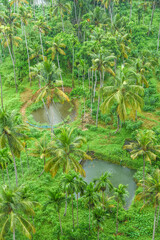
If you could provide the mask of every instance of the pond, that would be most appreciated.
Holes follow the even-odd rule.
[[[128,208],[131,204],[134,197],[136,188],[136,184],[133,179],[133,174],[134,176],[135,171],[119,165],[104,161],[100,160],[95,160],[91,161],[86,161],[83,166],[84,169],[86,173],[86,177],[85,180],[87,183],[91,182],[94,178],[98,178],[104,173],[107,171],[108,172],[111,174],[111,178],[110,179],[114,187],[118,187],[119,183],[120,184],[128,185],[127,191],[129,192],[129,197],[126,198],[126,206],[124,207]]]
[[[69,118],[68,122],[70,122],[74,121],[77,115],[77,111],[76,102],[72,101],[73,102],[64,102],[63,104],[61,103],[54,103],[50,104],[49,108],[47,108],[49,116],[50,119],[53,125],[54,125],[58,124],[62,122],[66,119]],[[48,123],[49,125],[49,121],[46,112],[44,108],[40,108],[33,112],[32,111],[32,115],[35,121],[41,123],[39,124],[44,124]]]

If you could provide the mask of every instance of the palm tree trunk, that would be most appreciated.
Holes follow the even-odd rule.
[[[72,201],[72,214],[73,226],[73,230],[74,228],[74,214],[73,201],[73,193],[71,197]]]
[[[65,215],[66,217],[67,209],[67,192],[66,194],[65,207],[64,217]]]
[[[27,159],[27,164],[29,170],[30,168],[28,155],[28,152],[27,143],[25,146]]]
[[[2,178],[3,182],[4,185],[5,183],[3,171],[3,169],[1,169]]]
[[[76,4],[75,0],[74,0],[74,4],[75,14],[76,23],[78,23],[77,12]]]
[[[130,7],[130,14],[129,21],[131,21],[132,15],[132,0],[131,0]]]
[[[26,32],[26,28],[24,28],[25,41],[27,52],[28,61],[29,75],[30,86],[31,86],[31,82],[30,71],[30,61],[29,52],[27,40]]]
[[[153,21],[154,12],[156,7],[156,1],[154,0],[153,5],[152,12],[151,19],[149,27],[148,36],[149,36],[151,29]]]
[[[74,54],[75,56],[74,52],[74,48],[73,46],[72,59],[72,90],[75,86],[74,79]]]
[[[39,30],[40,38],[41,46],[42,52],[43,60],[44,62],[44,53],[42,40],[41,29]]]
[[[158,214],[157,218],[156,229],[158,226],[159,221],[160,209],[160,203],[159,205]]]
[[[77,227],[79,225],[78,220],[78,192],[77,195]]]
[[[89,232],[90,230],[91,223],[90,218],[91,218],[90,215],[90,204],[89,206]]]
[[[61,222],[60,211],[58,211],[59,220],[61,232],[61,235],[63,235],[62,225]]]
[[[119,206],[119,202],[117,202],[117,208],[116,221],[116,236],[118,233],[118,214]]]
[[[8,167],[6,167],[6,169],[8,180],[9,186],[11,186],[9,175],[8,171]]]
[[[159,49],[159,45],[160,33],[160,23],[159,26],[159,31],[158,35],[157,48],[157,52]]]
[[[97,81],[97,74],[95,69],[95,79],[94,90],[94,94],[93,103],[94,101],[96,91]]]
[[[14,167],[16,180],[16,185],[18,188],[18,181],[17,170],[15,158],[14,154],[12,150],[11,144],[9,143],[10,148],[13,159],[14,163]]]
[[[7,38],[4,36],[6,40],[8,49],[9,51],[10,56],[12,61],[14,72],[14,78],[15,82],[16,92],[18,92],[17,82],[16,81],[16,77],[15,64],[11,51],[10,47],[9,46]]]
[[[13,240],[16,240],[15,235],[15,229],[13,229]]]
[[[98,104],[97,108],[96,121],[96,128],[98,125],[98,120],[99,112],[100,102],[101,98],[100,100],[100,94],[98,97]],[[101,78],[102,75],[100,70],[99,74],[100,72],[100,90],[102,86],[102,76]]]
[[[53,125],[50,119],[48,111],[46,105],[44,101],[44,99],[42,99],[42,100],[44,107],[48,120],[51,127],[51,141],[52,139],[54,134],[53,131]]]
[[[23,164],[22,165],[21,155],[20,157],[20,162],[21,166],[22,176],[24,177]]]
[[[61,10],[60,13],[62,24],[62,28],[63,32],[65,32],[64,27],[64,25],[63,18]]]
[[[57,54],[57,60],[59,71],[60,69],[60,65],[58,53]],[[60,76],[62,83],[62,89],[64,93],[63,81],[61,72],[60,71]]]
[[[154,220],[153,233],[152,240],[156,239],[155,238],[155,234],[156,226],[156,222],[157,208],[159,206],[156,205],[155,209]]]
[[[145,182],[144,184],[145,178],[145,157],[143,153],[143,193],[145,193]],[[145,200],[144,198],[144,202],[145,204]]]
[[[119,131],[120,127],[120,118],[118,113],[117,115],[117,130],[114,132],[117,133]]]
[[[99,225],[98,227],[98,231],[97,236],[97,240],[99,240]]]
[[[91,95],[91,115],[92,117],[92,112],[93,98],[93,69],[92,71],[92,82]]]
[[[3,110],[3,96],[2,85],[1,76],[0,74],[0,79],[1,91],[1,106]]]

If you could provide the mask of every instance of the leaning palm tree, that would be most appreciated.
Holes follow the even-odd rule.
[[[23,133],[23,131],[28,129],[25,125],[21,124],[17,124],[15,111],[9,112],[5,109],[0,109],[0,148],[5,148],[9,146],[13,158],[15,174],[16,178],[16,184],[18,187],[18,183],[17,170],[15,156],[18,157],[20,157],[20,152],[22,151],[23,147],[23,142],[22,144],[21,139],[22,137],[26,138],[26,137]]]
[[[31,239],[31,234],[33,233],[34,234],[35,233],[35,229],[33,225],[31,224],[27,218],[35,215],[35,213],[33,209],[37,204],[37,203],[32,201],[27,197],[24,194],[23,186],[22,186],[18,188],[11,189],[6,186],[4,186],[0,195],[0,227],[1,225],[0,239],[4,239],[4,236],[6,233],[11,231],[13,235],[13,240],[17,239],[16,238],[16,230],[22,230],[22,233],[29,239]]]
[[[94,179],[95,184],[96,182],[96,186],[95,188],[98,192],[101,191],[102,193],[102,203],[104,204],[105,197],[104,193],[108,187],[109,191],[111,191],[113,188],[112,184],[109,179],[111,175],[107,172],[106,172],[99,177],[101,178],[98,178]]]
[[[122,184],[119,184],[118,188],[114,188],[114,191],[115,199],[117,203],[117,207],[116,222],[116,236],[118,233],[118,222],[119,224],[118,220],[118,216],[120,203],[122,203],[124,206],[125,202],[125,197],[128,196],[128,191],[126,190],[127,186]]]
[[[62,167],[64,173],[67,173],[72,169],[79,173],[83,176],[85,176],[85,172],[82,166],[79,162],[83,159],[87,159],[91,160],[91,158],[85,151],[81,149],[84,144],[86,144],[86,140],[84,137],[80,136],[75,136],[75,128],[65,127],[64,127],[60,129],[60,133],[55,135],[53,141],[53,155],[54,157],[48,161],[45,165],[45,170],[46,172],[50,172],[53,178],[56,174],[57,174],[58,170]]]
[[[139,130],[138,132],[137,130],[136,142],[130,143],[132,144],[126,145],[125,144],[124,149],[130,149],[131,151],[131,157],[133,160],[141,156],[143,157],[143,182],[145,179],[145,165],[146,161],[150,162],[150,164],[152,160],[156,160],[157,156],[160,152],[160,145],[158,145],[156,144],[156,140],[155,133],[151,130]],[[145,191],[145,187],[144,185],[144,189]]]
[[[46,163],[46,158],[51,157],[52,155],[52,143],[48,140],[46,135],[45,135],[40,139],[40,141],[37,140],[35,141],[35,145],[33,149],[29,149],[31,150],[30,156],[31,155],[35,157],[39,157],[37,158],[43,159],[44,163],[44,167]],[[41,176],[43,174],[44,170],[43,168],[43,170],[39,176]]]
[[[135,116],[135,112],[137,111],[141,111],[141,109],[143,105],[143,101],[142,96],[144,92],[144,90],[142,86],[136,85],[131,83],[126,77],[124,73],[124,66],[122,66],[122,69],[118,71],[118,69],[115,78],[115,82],[114,86],[108,86],[103,88],[101,94],[105,97],[106,97],[104,101],[101,105],[101,109],[102,113],[109,112],[113,104],[117,104],[117,119],[118,117],[117,131],[119,130],[120,126],[120,120],[124,122],[127,118],[130,110],[130,115],[134,120]]]
[[[156,225],[157,215],[158,208],[160,205],[160,169],[156,169],[153,174],[154,175],[147,175],[146,179],[144,180],[145,181],[141,180],[138,185],[140,186],[144,186],[145,184],[145,191],[141,192],[136,196],[136,200],[140,201],[141,200],[146,200],[145,204],[142,207],[142,208],[148,205],[153,204],[153,205],[155,209],[154,218],[153,231],[152,240],[156,239],[155,238]]]

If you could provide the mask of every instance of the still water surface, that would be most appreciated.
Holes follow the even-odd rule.
[[[84,169],[86,173],[86,177],[85,180],[88,184],[90,182],[95,178],[99,178],[102,174],[106,172],[106,171],[110,173],[111,175],[110,181],[111,181],[114,187],[118,187],[119,184],[129,185],[127,189],[129,193],[129,197],[126,198],[126,207],[129,207],[131,204],[134,197],[136,188],[136,184],[133,179],[133,174],[134,176],[135,171],[122,166],[104,161],[100,160],[94,160],[92,161],[86,161],[83,166]]]
[[[55,103],[50,105],[48,109],[48,111],[49,117],[53,125],[55,125],[62,122],[68,117],[69,117],[69,122],[71,122],[75,120],[77,112],[76,105],[74,102],[64,102],[63,104],[61,103]],[[35,121],[40,122],[38,123],[44,124],[49,123],[46,112],[44,108],[40,108],[33,112],[32,115]]]

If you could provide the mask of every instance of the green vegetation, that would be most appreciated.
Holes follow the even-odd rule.
[[[131,239],[144,240],[158,240],[160,236],[160,159],[160,103],[159,76],[160,6],[159,0],[47,0],[38,4],[35,0],[0,0],[0,88],[1,96],[0,119],[0,181],[0,239],[12,240],[38,239],[85,240],[127,240]],[[95,158],[118,164],[136,170],[134,177],[137,184],[135,196],[130,207],[126,209],[125,205],[127,192],[127,186],[120,183],[119,186],[113,186],[108,172],[103,173],[101,177],[94,176],[93,182],[87,183],[84,178],[86,174],[83,168],[84,161],[91,161]],[[70,101],[75,100],[77,113],[73,123],[69,118],[54,126],[49,110],[59,102]],[[36,122],[33,117],[32,112],[40,108],[44,108],[48,123],[41,124]]]

